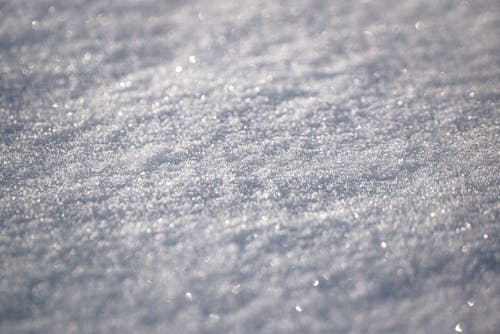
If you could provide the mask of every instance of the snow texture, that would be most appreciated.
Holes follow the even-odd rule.
[[[500,333],[499,155],[500,5],[497,0],[273,1],[166,1],[1,0],[0,9],[0,333]]]

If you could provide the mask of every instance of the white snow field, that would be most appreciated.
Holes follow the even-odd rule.
[[[0,0],[0,333],[500,333],[500,142],[500,4],[497,0],[261,1]]]

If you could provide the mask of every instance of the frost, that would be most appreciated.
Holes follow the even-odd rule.
[[[499,134],[498,94],[500,74],[499,7],[494,0],[461,1],[241,1],[71,0],[7,1],[0,4],[0,333],[76,333],[87,332],[202,333],[358,333],[446,333],[458,329],[466,333],[498,332],[500,301],[498,234]]]

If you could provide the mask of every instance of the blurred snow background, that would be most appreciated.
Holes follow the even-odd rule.
[[[496,333],[500,332],[499,155],[500,4],[496,0],[384,1],[36,1],[4,0],[0,2],[0,332],[5,333],[133,333],[307,333]]]

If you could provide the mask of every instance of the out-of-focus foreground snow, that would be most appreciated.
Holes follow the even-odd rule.
[[[3,0],[0,5],[0,332],[5,333],[132,333],[223,333],[328,333],[498,333],[500,329],[499,156],[500,5],[497,0],[385,1],[132,1],[37,1]]]

